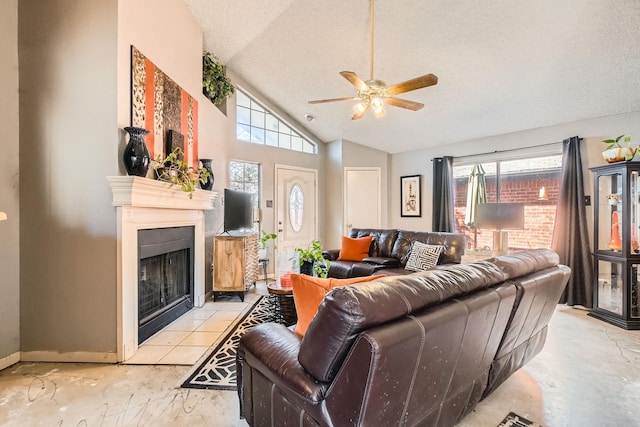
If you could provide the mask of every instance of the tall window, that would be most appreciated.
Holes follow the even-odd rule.
[[[237,139],[253,143],[271,146],[307,153],[316,154],[317,150],[316,144],[306,138],[299,132],[280,119],[272,112],[265,108],[254,99],[240,89],[236,89],[237,115]]]
[[[230,161],[229,164],[230,189],[245,192],[252,194],[252,201],[254,210],[259,207],[260,199],[260,164],[236,161]]]
[[[546,156],[482,162],[481,166],[485,173],[487,198],[487,203],[519,203],[524,204],[525,221],[523,230],[509,231],[509,250],[515,250],[545,247],[550,249],[561,177],[562,154]],[[469,178],[474,163],[461,163],[454,165],[456,231],[466,234],[470,248],[474,247],[474,238],[477,238],[477,248],[492,247],[493,243],[492,230],[472,229],[465,222],[465,215],[467,208],[467,194]]]

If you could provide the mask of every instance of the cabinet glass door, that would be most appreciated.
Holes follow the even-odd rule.
[[[607,250],[620,251],[622,248],[621,230],[622,230],[622,174],[613,174],[611,175],[602,175],[598,177],[598,190],[599,198],[597,207],[599,210],[599,221],[598,250]]]
[[[598,307],[617,314],[622,315],[623,305],[623,264],[599,260],[598,263]]]
[[[640,244],[638,240],[640,221],[639,199],[640,195],[640,177],[638,171],[632,171],[630,175],[630,210],[631,220],[629,223],[630,228],[629,235],[631,237],[630,246],[630,251],[632,254],[636,254],[640,253]]]
[[[640,281],[640,264],[632,264],[631,285],[631,304],[630,317],[635,318],[640,318],[640,309],[638,303],[638,284]]]

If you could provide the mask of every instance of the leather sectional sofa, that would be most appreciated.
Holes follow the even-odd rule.
[[[337,260],[340,249],[323,251],[323,256],[331,261],[328,277],[341,278],[347,278],[382,274],[386,276],[410,274],[414,272],[404,268],[407,262],[413,241],[417,241],[432,245],[442,245],[444,248],[438,261],[438,268],[451,264],[460,263],[466,246],[466,239],[463,234],[436,232],[421,232],[393,229],[368,229],[352,228],[348,237],[357,238],[373,236],[372,242],[369,251],[369,256],[362,261],[347,261]]]
[[[534,250],[526,252],[402,276],[385,277],[370,282],[334,288],[323,300],[305,335],[301,338],[282,324],[268,323],[255,326],[240,339],[237,355],[238,392],[242,417],[252,426],[453,426],[514,372],[542,350],[547,334],[547,326],[570,275],[570,268],[559,264],[558,255],[549,250]]]

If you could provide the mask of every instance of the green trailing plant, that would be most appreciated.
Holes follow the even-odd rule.
[[[625,147],[629,147],[631,139],[631,135],[621,135],[614,139],[607,139],[602,141],[607,144],[607,149],[616,148],[623,148],[620,144],[620,140],[623,139],[623,142],[626,143]]]
[[[214,105],[219,105],[226,99],[235,93],[235,88],[231,81],[226,77],[224,67],[216,56],[209,52],[203,52],[203,93]]]
[[[295,251],[299,253],[301,268],[304,263],[309,263],[313,265],[313,274],[318,277],[326,278],[330,264],[329,260],[325,259],[322,254],[321,241],[316,239],[311,242],[306,248],[295,248]]]
[[[180,147],[176,147],[173,151],[163,158],[160,154],[155,161],[156,162],[155,169],[158,180],[181,186],[182,190],[189,193],[189,198],[192,198],[194,192],[198,187],[198,182],[205,184],[211,175],[207,169],[203,168],[195,169],[183,160],[184,155],[183,151]]]

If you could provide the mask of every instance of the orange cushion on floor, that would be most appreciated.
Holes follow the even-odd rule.
[[[322,301],[328,292],[335,287],[370,281],[383,277],[383,275],[367,276],[347,279],[321,278],[300,274],[291,274],[291,278],[293,287],[293,295],[297,316],[297,323],[294,332],[301,337],[305,334],[319,307]]]
[[[368,236],[360,238],[351,238],[346,236],[342,236],[340,252],[339,253],[338,260],[349,261],[360,261],[369,256],[369,249],[373,236]]]

